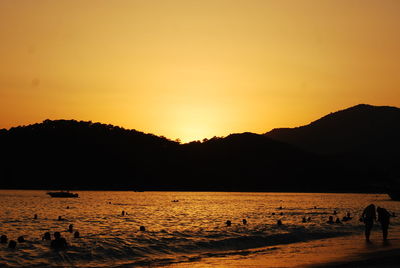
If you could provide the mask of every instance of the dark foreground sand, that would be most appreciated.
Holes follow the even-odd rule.
[[[191,263],[183,263],[171,265],[170,267],[188,267],[192,268],[207,267],[300,267],[309,268],[332,267],[400,267],[400,234],[392,234],[389,243],[383,243],[379,232],[372,235],[372,243],[366,243],[362,235],[349,236],[304,242],[261,249],[256,249],[254,254],[248,254],[220,257],[205,258]]]
[[[393,250],[388,250],[371,254],[364,254],[356,257],[352,260],[345,260],[345,259],[336,262],[326,263],[310,266],[311,267],[319,268],[320,267],[400,267],[400,249],[391,249]]]
[[[390,241],[382,242],[380,233],[375,233],[372,238],[374,239],[370,243],[362,242],[356,238],[362,239],[364,238],[362,235],[354,237],[354,240],[350,240],[353,245],[353,252],[351,252],[347,255],[332,259],[328,259],[322,263],[318,263],[307,266],[312,268],[321,267],[400,267],[400,233],[392,233]],[[346,244],[341,246],[347,247],[350,246]]]

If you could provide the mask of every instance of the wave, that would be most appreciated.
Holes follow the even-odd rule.
[[[197,261],[203,258],[212,257],[225,257],[231,255],[247,255],[279,249],[277,246],[287,244],[348,235],[352,234],[352,232],[346,231],[335,231],[331,232],[321,231],[311,231],[300,229],[293,230],[290,232],[285,232],[274,234],[260,233],[256,234],[248,233],[243,233],[234,237],[230,234],[220,234],[221,237],[212,239],[205,237],[195,237],[188,239],[175,237],[165,238],[154,242],[151,238],[147,242],[152,245],[137,247],[133,247],[122,249],[120,246],[118,250],[111,249],[111,244],[101,249],[101,255],[107,255],[114,259],[117,258],[121,263],[125,257],[129,265],[144,266],[153,265],[158,266],[182,262],[186,262]],[[142,239],[141,244],[146,244]],[[110,243],[115,246],[115,242]],[[169,257],[174,255],[174,259]]]
[[[106,262],[108,267],[113,265],[122,266],[132,266],[165,265],[180,262],[189,262],[208,257],[222,257],[232,255],[248,255],[277,249],[277,246],[287,244],[348,235],[354,232],[349,228],[309,228],[290,226],[279,228],[264,225],[251,229],[224,229],[217,231],[211,231],[151,232],[141,233],[137,232],[124,237],[122,233],[117,232],[107,236],[88,236],[73,240],[69,239],[70,245],[67,251],[58,253],[50,250],[46,241],[34,240],[20,248],[18,253],[26,260],[33,259],[29,254],[36,252],[35,263],[30,262],[28,266],[81,266],[100,267]],[[17,266],[24,266],[22,262]]]

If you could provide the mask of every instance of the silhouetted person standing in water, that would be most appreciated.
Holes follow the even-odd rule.
[[[369,242],[370,233],[373,226],[374,220],[376,220],[376,218],[375,205],[371,204],[365,208],[362,214],[363,221],[365,224],[365,233],[366,241]]]
[[[386,209],[379,207],[377,208],[378,220],[381,225],[383,236],[383,240],[385,241],[387,240],[389,224],[390,224],[390,214]]]

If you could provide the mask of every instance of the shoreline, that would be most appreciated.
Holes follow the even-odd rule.
[[[296,243],[285,245],[278,245],[255,250],[256,254],[206,258],[192,262],[186,262],[171,264],[164,267],[179,268],[188,267],[192,268],[209,267],[261,267],[282,268],[284,267],[295,268],[350,267],[399,267],[400,259],[400,233],[389,233],[390,237],[387,243],[383,243],[380,231],[376,231],[372,234],[370,243],[365,242],[365,237],[361,234],[346,236]]]

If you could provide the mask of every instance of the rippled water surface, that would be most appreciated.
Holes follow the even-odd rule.
[[[363,226],[358,219],[364,207],[371,203],[384,207],[391,211],[400,213],[400,202],[391,201],[386,195],[366,194],[253,193],[191,192],[129,192],[81,191],[78,198],[50,198],[45,191],[30,191],[0,190],[0,234],[6,234],[10,240],[23,235],[28,242],[18,244],[15,250],[7,249],[6,245],[0,245],[0,265],[21,266],[88,266],[155,265],[155,266],[180,262],[189,262],[213,256],[223,256],[233,254],[258,254],[256,249],[268,246],[280,245],[363,232]],[[40,240],[45,231],[61,231],[69,245],[67,250],[58,252],[51,250],[48,242]],[[338,213],[335,217],[342,217],[349,211],[354,218],[350,221],[340,224],[330,225],[325,222],[335,209]],[[69,224],[73,224],[75,229],[80,232],[82,238],[74,238],[67,230]],[[392,229],[400,228],[398,217],[392,219]],[[310,222],[302,223],[302,217],[312,217]],[[279,227],[275,224],[279,218],[284,225]],[[139,231],[140,226],[146,226],[146,232]],[[227,227],[225,223],[229,219],[233,226]],[[247,219],[247,225],[242,224],[242,219]],[[38,219],[33,219],[34,214],[38,214]],[[58,221],[58,216],[62,216],[63,221]],[[128,212],[122,217],[121,211]]]

